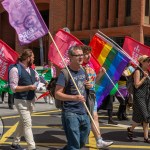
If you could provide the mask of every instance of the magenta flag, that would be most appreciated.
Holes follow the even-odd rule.
[[[12,49],[5,43],[1,40],[0,41],[0,78],[6,81],[8,80],[8,68],[10,64],[15,64],[19,56],[19,54]]]
[[[68,66],[70,59],[69,61],[68,54],[68,49],[72,46],[78,45],[82,45],[84,44],[75,37],[67,32],[63,31],[65,30],[60,29],[55,35],[54,40],[64,59],[64,60]],[[64,68],[64,64],[55,46],[53,42],[52,42],[50,46],[48,55],[48,59],[51,61],[60,68]]]
[[[61,29],[56,33],[56,34],[54,38],[54,40],[63,57],[66,64],[67,65],[68,65],[70,60],[69,61],[68,54],[68,49],[72,46],[79,45],[83,45],[83,43],[71,34]],[[51,61],[60,68],[64,68],[64,64],[54,44],[55,43],[51,43],[49,50],[48,57],[49,60]],[[96,73],[98,73],[100,69],[100,65],[94,56],[92,55],[89,63],[92,64],[93,67]]]
[[[142,55],[146,55],[150,56],[150,47],[147,46],[142,44],[139,42],[135,40],[130,37],[126,36],[124,41],[123,48],[136,62],[137,60],[137,58]]]
[[[2,3],[3,6],[6,11],[8,12],[9,16],[9,21],[13,28],[15,28],[16,32],[17,32],[20,43],[22,45],[28,44],[37,39],[43,36],[49,32],[47,27],[44,22],[33,0],[4,0]]]

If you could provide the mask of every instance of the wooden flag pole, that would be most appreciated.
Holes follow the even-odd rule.
[[[67,66],[65,61],[64,60],[64,59],[57,45],[56,44],[56,43],[53,38],[50,32],[48,32],[49,35],[52,40],[52,41],[54,44],[63,62],[65,67],[66,67],[67,70],[73,82],[73,83],[75,86],[79,94],[80,96],[81,94],[72,76]],[[96,128],[97,133],[100,134],[100,132],[97,127],[91,114],[90,113],[88,108],[85,102],[83,102],[85,109],[86,109],[89,116],[92,122],[93,123],[95,128]]]

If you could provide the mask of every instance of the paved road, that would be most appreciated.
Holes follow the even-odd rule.
[[[54,105],[45,104],[43,100],[40,100],[36,103],[37,107],[37,112],[34,112],[32,116],[33,120],[33,131],[38,150],[55,150],[60,148],[64,146],[66,142],[66,139],[64,133],[62,129],[60,115],[60,110],[55,109]],[[144,143],[143,140],[143,132],[141,127],[138,127],[134,134],[135,138],[136,139],[132,142],[131,142],[127,139],[127,135],[126,128],[131,124],[131,120],[128,121],[118,122],[119,124],[117,126],[113,125],[108,125],[107,122],[107,115],[105,111],[100,111],[99,114],[99,119],[101,128],[101,132],[104,139],[109,140],[114,140],[114,144],[108,149],[117,150],[131,150],[136,149],[143,150],[150,149],[150,145]],[[11,144],[13,135],[16,127],[18,119],[18,114],[17,116],[14,110],[12,113],[14,115],[3,115],[2,119],[4,123],[4,133],[2,138],[0,142],[1,143],[0,150],[9,150],[9,145]],[[90,133],[89,138],[89,143],[81,150],[96,150],[96,145],[95,140],[92,133]],[[23,138],[20,144],[24,147],[26,147],[26,143]],[[118,103],[114,103],[114,111],[115,113],[118,107]],[[112,118],[116,121],[117,121],[116,115]],[[2,109],[6,111],[10,111],[8,109]],[[131,119],[131,115],[129,115],[130,120]],[[5,104],[0,104],[3,105]]]

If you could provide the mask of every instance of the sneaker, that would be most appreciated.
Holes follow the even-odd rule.
[[[51,98],[49,102],[50,104],[54,104],[54,102]]]
[[[97,148],[105,148],[113,144],[113,142],[112,141],[108,142],[104,141],[101,139],[100,138],[97,142]]]
[[[12,150],[26,150],[26,149],[21,147],[21,146],[17,144],[17,145],[12,144],[10,148]]]

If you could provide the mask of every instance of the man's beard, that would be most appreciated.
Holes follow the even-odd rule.
[[[28,67],[31,67],[32,65],[33,64],[31,60],[28,62]]]

